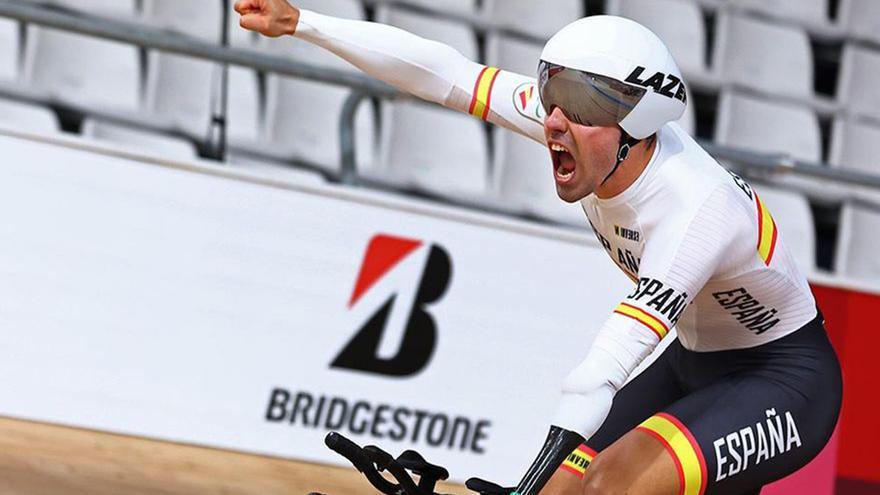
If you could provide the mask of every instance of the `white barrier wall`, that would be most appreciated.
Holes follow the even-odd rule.
[[[513,485],[543,442],[562,376],[584,356],[596,329],[631,286],[584,231],[584,236],[547,236],[512,222],[326,188],[273,187],[195,166],[188,170],[0,135],[0,334],[0,414],[313,461],[341,463],[321,442],[329,425],[363,444],[375,443],[394,453],[415,447],[431,461],[446,465],[458,480],[475,474]]]

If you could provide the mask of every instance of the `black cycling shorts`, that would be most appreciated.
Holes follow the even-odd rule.
[[[676,339],[652,365],[618,392],[608,417],[596,434],[570,456],[566,463],[568,470],[581,471],[592,457],[635,427],[657,438],[673,456],[685,495],[716,494],[742,495],[759,493],[762,486],[796,471],[816,456],[827,443],[837,422],[842,396],[842,384],[839,363],[827,337],[820,313],[815,319],[795,332],[775,341],[752,348],[717,352],[695,352],[684,349]]]

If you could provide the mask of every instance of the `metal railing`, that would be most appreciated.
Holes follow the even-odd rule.
[[[146,48],[199,58],[227,65],[234,65],[307,80],[349,87],[353,90],[345,104],[339,130],[342,148],[342,171],[334,175],[318,165],[291,159],[299,165],[318,170],[333,180],[349,184],[364,183],[379,187],[388,186],[358,175],[355,162],[354,117],[359,103],[368,98],[396,99],[412,97],[386,84],[363,75],[304,63],[255,50],[223,46],[177,32],[160,29],[136,22],[79,13],[74,11],[24,0],[0,0],[0,16],[57,29],[124,42]],[[762,179],[788,177],[805,178],[813,184],[783,184],[821,202],[851,201],[880,211],[880,201],[875,193],[880,192],[880,176],[799,161],[788,156],[759,153],[703,141],[702,145],[718,159],[735,162],[742,173]],[[139,115],[98,110],[63,99],[55,98],[14,85],[0,85],[0,96],[51,105],[93,117],[165,134],[181,136],[203,145],[206,138],[158,124]],[[479,29],[511,32],[510,28],[493,24],[472,16],[445,12],[440,15],[475,24]],[[451,202],[507,213],[515,213],[495,202],[455,200]],[[433,13],[439,13],[434,9],[385,0],[365,0],[367,4],[396,3]],[[844,187],[837,191],[829,191],[828,183]],[[261,155],[249,148],[248,153]]]

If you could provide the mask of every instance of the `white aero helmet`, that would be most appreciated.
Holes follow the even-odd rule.
[[[586,17],[573,22],[556,33],[544,46],[539,67],[539,91],[542,103],[548,115],[555,106],[560,108],[570,120],[584,125],[607,126],[618,125],[629,136],[622,136],[619,161],[625,158],[630,146],[655,133],[667,122],[678,120],[684,112],[687,101],[686,89],[680,70],[665,44],[651,31],[637,22],[621,17],[603,15]]]

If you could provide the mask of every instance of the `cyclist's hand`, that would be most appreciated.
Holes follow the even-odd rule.
[[[284,35],[291,35],[295,32],[299,19],[300,11],[285,0],[237,0],[234,6],[236,12],[241,15],[240,26],[245,29],[258,32],[269,37],[278,37]]]

